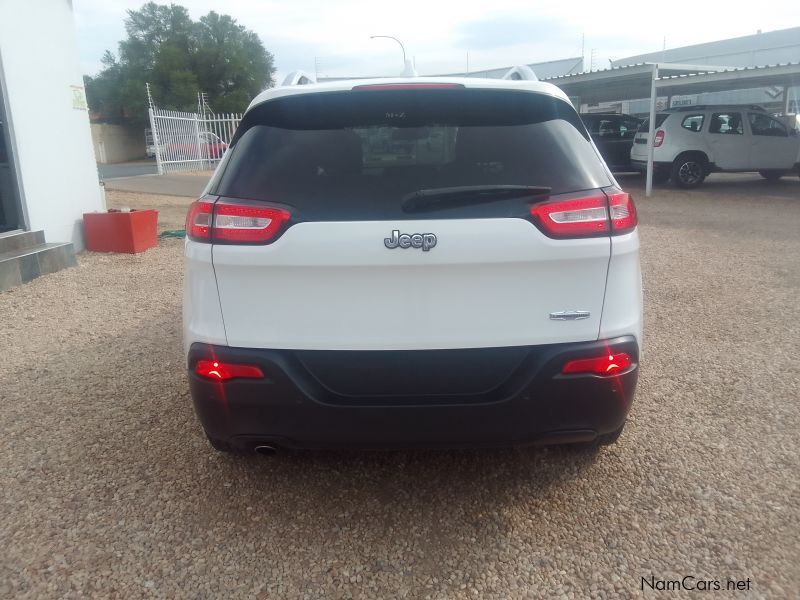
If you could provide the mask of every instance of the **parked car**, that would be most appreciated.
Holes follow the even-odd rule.
[[[654,143],[654,178],[660,182],[670,178],[678,187],[691,188],[699,186],[710,172],[758,172],[766,179],[774,180],[793,171],[800,172],[800,136],[780,120],[768,114],[759,106],[689,106],[657,113]],[[650,125],[646,119],[637,132],[631,152],[631,162],[638,170],[645,171],[647,162],[647,143]]]
[[[145,131],[145,137],[146,157],[151,158],[156,158],[156,147],[152,133],[152,129],[148,128]],[[165,150],[166,144],[160,142],[159,146],[162,153],[162,155]]]
[[[168,160],[193,160],[191,159],[216,160],[221,159],[228,146],[220,137],[211,132],[200,132],[199,135],[188,134],[176,137],[172,137],[168,143],[162,157]]]
[[[642,120],[626,114],[606,113],[583,113],[581,117],[590,135],[606,163],[612,171],[623,172],[632,170],[630,155],[635,134]]]
[[[269,452],[276,448],[463,446],[534,443],[611,443],[620,435],[636,389],[642,331],[642,306],[636,209],[595,151],[586,129],[565,94],[552,84],[530,81],[404,78],[276,88],[263,92],[251,104],[204,195],[190,206],[186,221],[184,335],[190,390],[199,419],[215,449]]]
[[[156,158],[156,145],[152,143],[146,146],[146,158]],[[162,156],[166,149],[166,144],[159,144]]]

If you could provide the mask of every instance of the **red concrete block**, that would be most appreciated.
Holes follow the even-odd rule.
[[[158,210],[133,210],[128,212],[87,213],[83,215],[86,246],[87,250],[99,252],[139,253],[157,245],[158,240],[157,231]]]

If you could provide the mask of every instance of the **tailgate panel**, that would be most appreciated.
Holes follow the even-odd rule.
[[[213,259],[229,346],[239,347],[320,350],[387,350],[497,347],[594,340],[598,335],[610,250],[609,237],[572,240],[552,240],[522,218],[300,223],[289,228],[275,243],[265,246],[213,246]],[[419,248],[387,249],[382,241],[396,228],[402,233],[435,233],[438,245],[426,252]],[[590,311],[590,318],[574,321],[550,320],[549,313],[570,310]]]

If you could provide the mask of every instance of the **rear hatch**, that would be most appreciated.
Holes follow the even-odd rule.
[[[643,121],[639,127],[634,137],[633,146],[631,150],[631,158],[637,160],[647,160],[647,144],[649,137],[650,123],[649,118]],[[670,113],[658,113],[656,116],[656,129],[662,126],[664,122]]]
[[[228,344],[237,347],[307,350],[414,350],[492,348],[592,340],[598,336],[610,250],[609,230],[587,216],[612,183],[577,114],[567,102],[543,93],[428,85],[366,86],[347,91],[307,93],[271,100],[248,111],[211,189],[209,201],[253,214],[265,207],[277,215],[269,240],[242,244],[240,238],[214,240],[213,258]],[[542,225],[555,201],[561,208],[550,221],[553,231]]]

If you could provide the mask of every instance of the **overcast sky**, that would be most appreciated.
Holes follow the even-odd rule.
[[[607,68],[609,60],[662,49],[663,41],[670,48],[800,25],[796,0],[770,2],[758,9],[735,8],[729,3],[675,0],[665,3],[604,2],[577,0],[550,2],[503,0],[455,0],[440,3],[433,0],[369,1],[345,0],[182,0],[194,20],[212,10],[230,15],[260,36],[266,48],[275,55],[279,83],[287,72],[300,69],[326,76],[377,75],[396,75],[402,67],[401,50],[392,40],[369,40],[370,35],[392,35],[402,40],[420,75],[467,70],[467,52],[471,71],[511,65],[581,56],[581,39],[584,34],[587,69],[594,48],[596,68]],[[141,0],[73,0],[83,72],[94,75],[100,68],[100,58],[107,48],[116,53],[118,41],[125,37],[124,24],[127,9],[137,9],[145,3]]]

